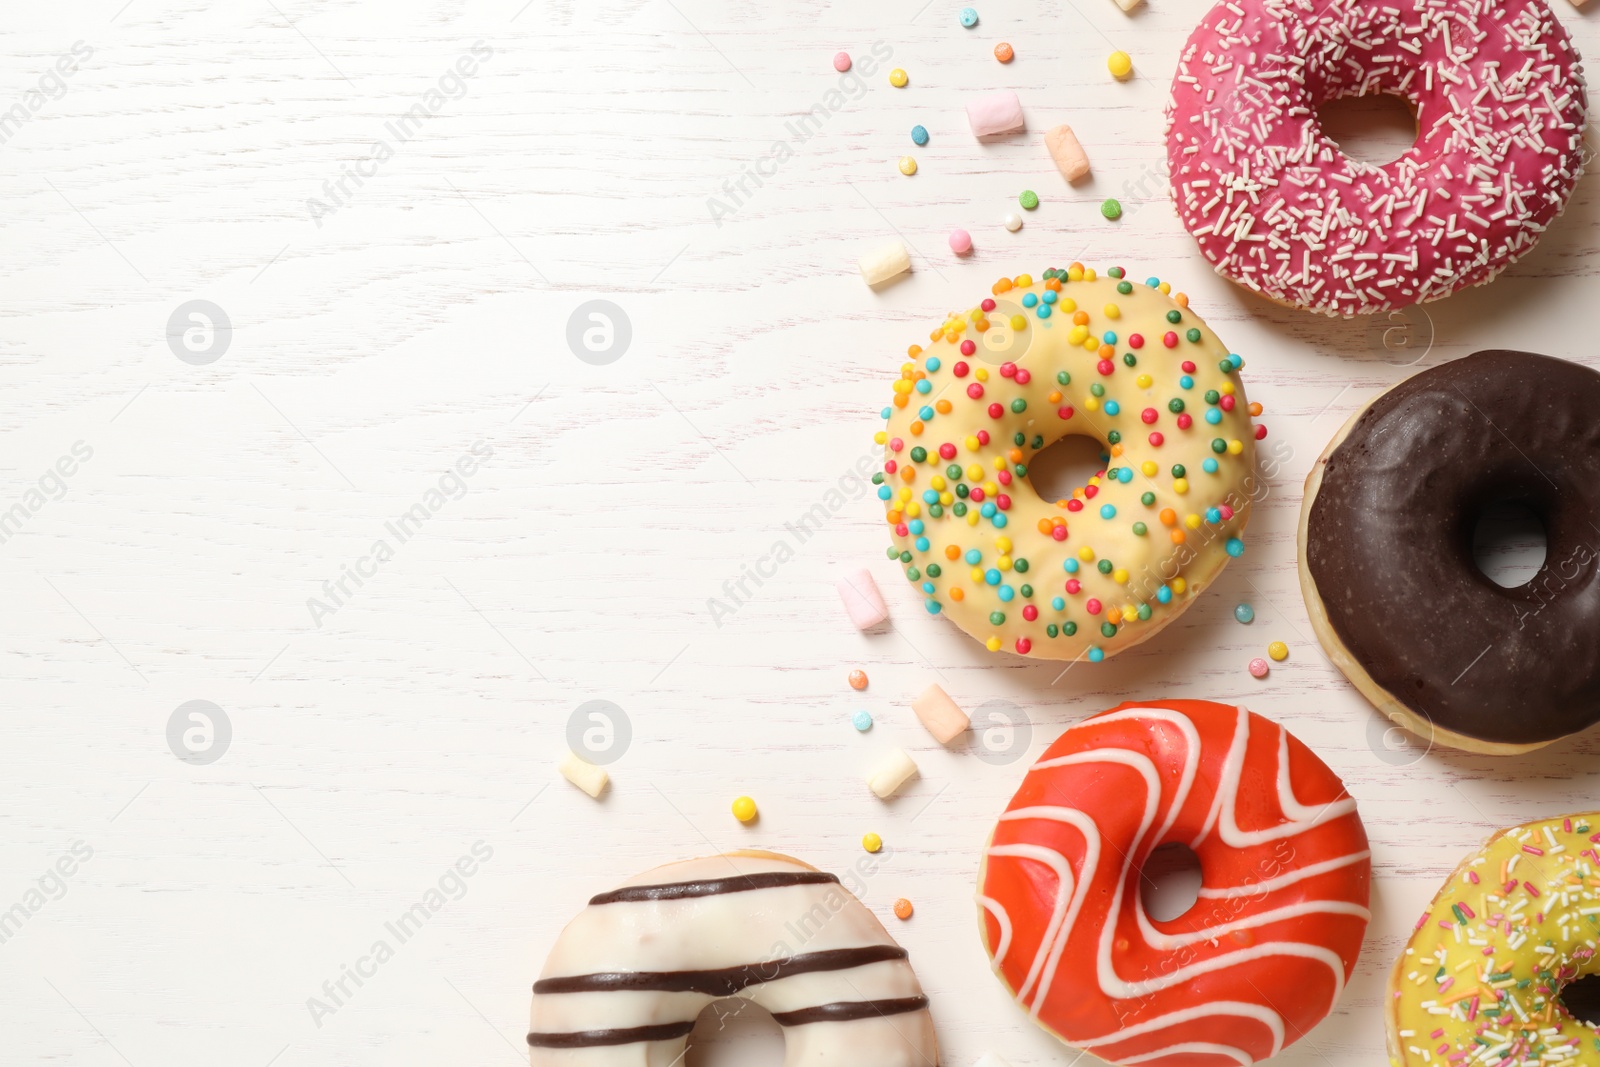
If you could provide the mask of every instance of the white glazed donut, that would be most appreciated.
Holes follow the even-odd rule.
[[[938,1051],[927,1000],[902,948],[896,944],[874,915],[830,874],[775,852],[743,851],[670,864],[650,870],[597,897],[562,931],[534,987],[528,1038],[532,1067],[666,1067],[681,1060],[698,1014],[713,1001],[728,997],[747,998],[770,1012],[785,1032],[785,1067],[937,1067]]]

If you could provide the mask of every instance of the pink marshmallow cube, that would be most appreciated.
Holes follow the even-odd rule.
[[[869,571],[863,568],[854,571],[838,579],[836,587],[852,624],[859,630],[864,631],[888,619],[887,606]]]
[[[969,121],[974,135],[981,138],[1023,130],[1025,123],[1020,101],[1013,91],[1003,90],[969,100],[967,107]]]

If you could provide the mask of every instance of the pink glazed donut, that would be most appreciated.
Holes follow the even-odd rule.
[[[1582,170],[1581,150],[1587,107],[1580,57],[1544,0],[1220,0],[1191,35],[1180,59],[1168,113],[1168,163],[1178,213],[1217,271],[1236,283],[1286,305],[1341,316],[1374,313],[1442,297],[1490,279],[1530,248],[1563,208]],[[1379,93],[1401,96],[1416,108],[1419,137],[1399,160],[1380,166],[1349,159],[1321,130],[1315,109],[1333,98]]]

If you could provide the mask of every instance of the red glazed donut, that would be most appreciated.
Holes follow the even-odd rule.
[[[1216,1067],[1229,1060],[1246,1067],[1296,1041],[1331,1010],[1354,967],[1369,917],[1370,851],[1355,805],[1334,773],[1283,727],[1243,709],[1207,701],[1177,700],[1144,705],[1126,704],[1069,728],[1034,765],[994,830],[979,878],[980,924],[996,973],[1035,1021],[1060,1038],[1113,1063]],[[1145,914],[1138,887],[1143,865],[1155,847],[1176,842],[1193,848],[1201,863],[1202,883],[1197,903],[1177,919],[1158,923]]]
[[[1563,208],[1581,172],[1587,102],[1579,54],[1544,0],[1221,0],[1188,39],[1175,77],[1168,129],[1169,170],[1179,215],[1219,273],[1280,303],[1334,315],[1368,314],[1429,300],[1487,281],[1529,249]],[[1378,93],[1398,95],[1414,104],[1420,133],[1413,148],[1383,166],[1352,160],[1320,129],[1315,108],[1332,99]]]

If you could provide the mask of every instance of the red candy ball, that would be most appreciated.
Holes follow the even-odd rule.
[[[965,378],[969,372],[969,367],[967,363],[959,361],[952,366],[952,372],[956,378]]]
[[[972,340],[968,339],[962,341],[959,347],[962,355],[969,356],[973,355],[976,350],[976,345]]]
[[[1141,334],[1136,333],[1129,335],[1127,341],[1130,347],[1134,349],[1141,349],[1144,345],[1144,339]]]
[[[983,311],[988,312],[993,311],[996,306],[995,300],[986,298],[981,302],[980,306]]]
[[[939,454],[941,458],[948,461],[954,458],[957,451],[955,445],[947,442],[939,446]]]
[[[1176,348],[1179,338],[1175,332],[1168,331],[1163,337],[1163,342],[1166,347],[1171,348]]]
[[[1159,416],[1156,408],[1147,408],[1142,411],[1141,416],[1142,421],[1147,424],[1152,424],[1156,422]]]
[[[978,399],[982,397],[984,393],[983,387],[980,383],[974,382],[967,387],[967,395],[973,399]]]
[[[1030,604],[1025,606],[1022,611],[1023,618],[1027,621],[1035,621],[1039,614],[1036,606]]]
[[[993,419],[1000,419],[1004,413],[1004,407],[998,403],[991,403],[987,410],[989,416]]]

